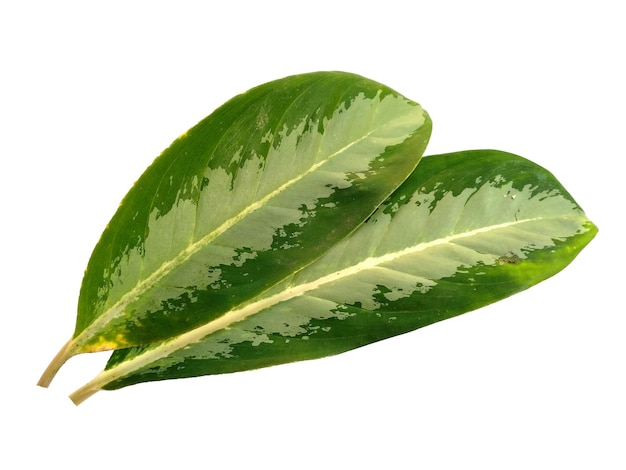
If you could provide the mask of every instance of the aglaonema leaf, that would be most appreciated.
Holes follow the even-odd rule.
[[[41,378],[40,385],[47,385],[65,360],[75,354],[154,343],[203,326],[233,310],[309,264],[361,224],[410,174],[420,159],[430,135],[431,123],[423,108],[385,86],[356,75],[340,72],[319,72],[288,77],[256,87],[232,99],[183,135],[158,157],[127,194],[94,249],[82,283],[75,333]]]
[[[426,157],[402,186],[395,191],[357,231],[329,250],[323,257],[258,297],[187,333],[158,344],[115,351],[111,357],[106,370],[71,397],[77,403],[99,389],[115,389],[141,382],[239,371],[336,354],[437,322],[500,300],[545,280],[567,266],[598,231],[570,195],[549,172],[527,160],[504,152],[483,150]]]

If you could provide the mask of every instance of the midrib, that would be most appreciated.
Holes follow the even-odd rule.
[[[79,351],[81,346],[86,343],[101,331],[102,327],[123,314],[127,305],[148,291],[153,285],[157,283],[179,266],[183,264],[192,256],[246,217],[265,205],[269,201],[331,160],[365,139],[378,129],[374,128],[367,133],[334,152],[310,167],[306,171],[286,182],[262,198],[250,205],[233,217],[227,220],[214,230],[190,245],[178,255],[170,260],[165,262],[149,276],[135,285],[132,290],[121,296],[119,300],[100,315],[73,340],[74,349]]]
[[[223,329],[252,315],[277,304],[303,295],[324,285],[356,274],[367,269],[371,269],[405,256],[484,233],[542,219],[541,216],[493,225],[441,238],[377,257],[370,257],[355,265],[321,277],[313,281],[289,288],[280,293],[257,301],[235,310],[228,312],[219,318],[150,349],[133,358],[99,374],[93,381],[84,386],[81,390],[99,388],[125,376],[174,352],[199,341],[210,334]]]

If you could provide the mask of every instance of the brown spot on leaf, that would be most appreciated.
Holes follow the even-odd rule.
[[[511,252],[509,252],[504,255],[500,257],[497,259],[497,263],[501,265],[508,264],[519,264],[521,263],[521,259],[515,254]]]

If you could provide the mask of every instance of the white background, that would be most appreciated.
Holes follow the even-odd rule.
[[[516,469],[626,469],[624,230],[625,26],[620,1],[438,1],[190,2],[1,2],[0,25],[1,305],[0,468],[133,468]],[[553,171],[600,229],[599,235],[566,270],[542,284],[490,307],[339,356],[245,373],[146,384],[97,394],[77,409],[65,396],[98,373],[107,356],[95,355],[70,359],[48,390],[34,386],[42,371],[73,330],[80,281],[91,251],[124,194],[140,174],[171,141],[232,96],[264,82],[293,74],[321,70],[346,70],[384,83],[426,107],[435,125],[427,154],[478,148],[498,148],[522,155]]]

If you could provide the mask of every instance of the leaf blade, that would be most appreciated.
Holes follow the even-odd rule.
[[[403,181],[419,161],[430,135],[430,118],[420,106],[378,82],[343,72],[320,72],[289,77],[257,87],[232,99],[183,135],[159,156],[128,193],[94,249],[81,288],[75,333],[66,355],[151,343],[187,331],[251,298],[320,256],[327,248],[351,232]]]
[[[425,158],[415,172],[356,232],[314,263],[219,324],[174,342],[114,352],[98,387],[114,389],[140,382],[236,371],[334,354],[415,329],[493,302],[525,289],[565,268],[598,231],[563,187],[545,170],[520,157],[496,151],[471,151]],[[124,377],[116,373],[125,369]]]

